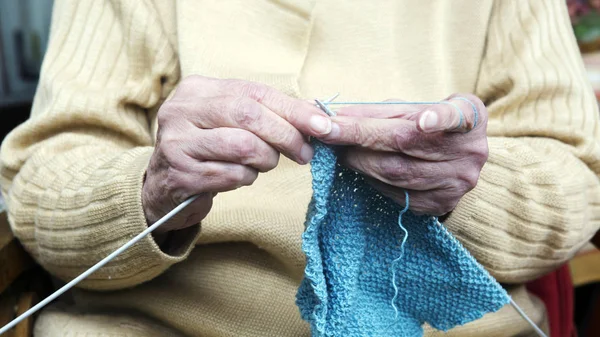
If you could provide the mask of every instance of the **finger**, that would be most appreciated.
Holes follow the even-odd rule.
[[[291,97],[275,89],[263,84],[245,81],[232,80],[226,87],[238,95],[249,97],[255,100],[268,108],[287,121],[302,133],[308,136],[321,136],[327,134],[331,131],[331,121],[327,115],[313,104],[300,99]]]
[[[279,159],[279,152],[251,132],[242,129],[226,128],[200,130],[195,129],[182,144],[184,153],[193,158],[205,161],[222,161],[251,166],[261,172],[266,172],[276,167]]]
[[[263,84],[241,80],[228,80],[223,82],[222,93],[227,95],[231,95],[251,98],[269,109],[288,122],[303,134],[309,136],[321,136],[331,132],[331,122],[328,116],[320,109],[313,104],[303,100],[291,97],[273,88]]]
[[[352,169],[390,185],[399,188],[417,190],[429,190],[449,187],[446,183],[455,177],[453,166],[443,162],[437,162],[427,161],[412,157],[400,154],[387,152],[376,152],[371,150],[358,148],[346,150],[341,156],[342,163]]]
[[[415,122],[401,119],[383,119],[337,116],[332,118],[333,125],[331,134],[319,139],[328,144],[341,145],[353,145],[377,151],[400,152],[410,156],[428,160],[450,160],[458,158],[460,150],[460,146],[454,146],[455,142],[452,137],[441,137],[437,134],[425,134],[417,129]]]
[[[384,101],[380,104],[372,105],[369,104],[365,105],[351,105],[342,107],[336,110],[338,116],[366,117],[373,118],[399,118],[413,120],[418,120],[414,117],[430,105],[416,104],[412,104],[399,99],[391,99]]]
[[[302,133],[308,136],[317,136],[329,133],[331,129],[331,123],[327,115],[312,103],[291,97],[269,86],[259,83],[242,80],[230,79],[223,80],[194,75],[183,79],[179,86],[175,96],[179,99],[186,100],[193,98],[204,98],[220,96],[246,97],[255,101],[266,107],[291,124]]]
[[[193,111],[193,113],[188,113],[188,117],[193,124],[202,129],[208,129],[224,127],[243,129],[251,132],[286,156],[301,164],[307,164],[312,157],[313,151],[300,131],[285,120],[261,104],[247,97],[229,97],[224,96],[207,99],[197,102],[189,100],[169,102],[179,106],[174,110]]]
[[[368,177],[367,182],[383,195],[391,199],[398,204],[405,207],[405,190],[409,196],[409,209],[414,213],[420,215],[425,214],[435,216],[441,216],[450,212],[456,207],[459,199],[448,196],[448,192],[444,190],[438,190],[418,191],[398,188],[384,183]]]
[[[210,192],[213,193],[224,192],[234,190],[243,186],[250,186],[256,179],[259,173],[256,169],[243,165],[231,163],[214,161],[200,162],[190,159],[186,164],[181,167],[173,167],[173,172],[170,179],[169,184],[173,191],[172,196],[175,200],[184,200],[193,195]]]
[[[438,104],[430,106],[419,113],[417,117],[419,130],[426,133],[443,132],[448,132],[465,133],[471,131],[483,122],[479,120],[487,114],[485,107],[481,101],[475,95],[454,95],[443,101]]]

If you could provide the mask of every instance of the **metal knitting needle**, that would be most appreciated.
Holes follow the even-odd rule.
[[[183,202],[142,232],[90,268],[43,300],[22,314],[0,329],[0,335],[1,335],[7,332],[23,320],[36,312],[51,302],[86,278],[136,243],[174,216],[184,208],[193,202],[199,195],[194,195]]]
[[[334,100],[341,94],[339,93],[335,94],[335,95],[328,99],[323,102],[317,99],[315,99],[315,101],[318,107],[329,116],[331,117],[336,115],[336,113],[328,108],[327,105],[328,104],[329,104]]]
[[[90,275],[98,270],[126,250],[135,244],[178,213],[187,206],[197,199],[198,195],[194,195],[183,202],[152,225],[109,255],[50,295],[36,305],[17,317],[0,329],[0,335],[4,334],[28,317],[32,315],[41,309],[64,293],[72,288]],[[324,101],[326,102],[330,102],[339,96],[339,93]],[[324,106],[323,103],[319,100],[315,100],[322,110]],[[336,114],[330,111],[334,115]],[[325,112],[329,114],[326,110]]]
[[[514,301],[511,296],[510,298],[509,296],[511,306],[515,309],[524,320],[529,323],[529,324],[540,337],[547,337],[547,335],[538,327]]]
[[[198,195],[194,195],[187,199],[152,225],[103,259],[53,293],[43,300],[19,316],[17,317],[0,329],[0,335],[4,334],[28,317],[32,315],[41,309],[64,293],[72,288],[90,275],[98,270],[126,250],[135,244],[178,213],[184,208],[198,198]],[[339,96],[339,93],[338,93],[324,102],[330,102]],[[322,110],[324,106],[321,101],[316,100],[317,103]],[[336,114],[330,111],[334,115]]]
[[[72,288],[90,275],[98,270],[126,250],[138,242],[174,216],[198,198],[198,195],[194,195],[183,202],[142,232],[100,261],[37,304],[10,322],[0,329],[0,335],[4,334],[28,317],[32,315],[41,309],[64,293]],[[532,327],[540,337],[547,337],[543,331],[534,323],[514,301],[510,297],[510,303],[515,309]],[[338,93],[327,100],[322,101],[315,99],[316,104],[329,116],[336,116],[335,112],[332,111],[325,105],[330,103],[340,95]],[[370,104],[377,102],[367,102]]]
[[[329,109],[328,105],[382,105],[405,104],[440,104],[440,102],[331,102],[340,95],[338,93],[326,101],[323,102],[317,99],[315,101],[318,107],[329,116],[336,116],[335,112]],[[548,337],[527,315],[509,295],[509,303],[519,314],[534,330],[540,337]],[[439,225],[443,225],[439,221],[438,222]]]

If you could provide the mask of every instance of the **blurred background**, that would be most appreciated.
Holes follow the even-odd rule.
[[[0,0],[0,143],[9,131],[28,118],[44,53],[47,46],[53,0]],[[600,336],[600,252],[590,244],[579,253],[570,263],[573,280],[576,289],[575,308],[575,319],[580,337],[593,336]],[[567,2],[573,29],[581,51],[588,77],[594,88],[596,95],[600,100],[600,0],[555,0]],[[2,255],[8,251],[6,247],[10,248],[11,240],[5,237],[11,234],[2,228],[8,228],[6,220],[2,218],[3,203],[0,195],[0,264],[2,264]],[[0,293],[2,293],[2,278],[0,274]],[[0,304],[0,321],[2,321],[2,306]],[[9,259],[15,260],[14,256],[7,255]],[[500,0],[504,1],[523,1],[521,0]]]
[[[10,130],[28,117],[30,106],[34,95],[41,64],[48,41],[49,30],[53,0],[1,0],[0,6],[0,141]]]

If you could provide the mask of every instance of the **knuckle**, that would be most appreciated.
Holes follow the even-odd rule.
[[[233,100],[232,105],[232,115],[235,121],[242,127],[246,128],[254,125],[260,119],[262,112],[260,106],[256,102],[252,100],[247,98],[240,97]]]
[[[454,210],[456,207],[458,203],[458,200],[454,199],[450,199],[440,204],[440,208],[438,210],[439,214],[436,215],[441,215],[446,214]]]
[[[225,80],[225,85],[238,95],[248,97],[255,100],[260,102],[262,100],[269,94],[270,88],[264,84],[242,80],[230,79],[232,80]]]
[[[302,107],[293,100],[291,99],[286,99],[273,94],[270,99],[274,107],[277,107],[276,113],[280,115],[286,120],[293,125],[298,125],[305,116],[306,115],[296,112],[302,111]]]
[[[255,137],[251,135],[247,134],[240,134],[242,135],[233,136],[231,143],[234,154],[240,161],[241,165],[246,165],[250,164],[254,161],[257,154],[256,141]]]
[[[158,112],[157,117],[157,123],[159,134],[160,134],[161,129],[165,127],[168,123],[170,118],[167,116],[168,114],[162,110]]]
[[[269,171],[274,169],[277,167],[279,160],[279,155],[278,153],[272,156],[265,156],[265,171]]]
[[[180,150],[184,141],[177,133],[165,132],[160,135],[160,138],[156,145],[156,150],[167,164],[170,166],[176,166],[182,161],[184,157],[184,153]]]
[[[161,135],[159,143],[157,144],[159,151],[166,154],[172,152],[174,148],[175,149],[179,148],[180,143],[181,145],[181,140],[177,134],[170,132],[163,132]]]
[[[180,101],[171,99],[163,104],[160,108],[157,114],[157,123],[159,127],[167,125],[175,118],[179,116],[185,115],[185,109],[183,103]]]
[[[489,157],[489,149],[487,139],[482,140],[484,141],[474,143],[470,151],[468,152],[470,157],[477,167],[480,169],[484,166],[487,161]]]
[[[182,192],[186,185],[187,184],[183,183],[182,174],[178,169],[170,165],[166,170],[166,176],[165,174],[163,185],[168,188],[169,194],[175,199],[177,199],[176,193],[182,194]]]
[[[271,91],[269,87],[263,84],[252,82],[246,82],[242,87],[242,92],[247,96],[259,102],[260,102],[267,98]]]
[[[300,151],[301,148],[303,143],[303,140],[297,137],[297,135],[293,132],[284,132],[279,135],[278,144],[283,148],[290,149],[294,151]]]
[[[225,177],[227,184],[235,188],[243,186],[251,185],[255,178],[252,177],[252,172],[248,168],[241,166],[234,166],[229,169]]]
[[[483,146],[481,150],[475,155],[476,163],[477,163],[479,168],[481,168],[484,166],[487,161],[489,157],[489,151],[487,147],[487,141],[485,145],[486,146]]]
[[[226,177],[226,181],[227,179],[228,183],[234,186],[242,186],[242,183],[245,177],[245,173],[243,169],[239,166],[235,166],[228,171]]]
[[[433,203],[431,205],[431,215],[439,216],[450,212],[454,210],[458,203],[459,198],[455,197],[453,193],[447,191],[443,192],[436,193],[432,198]]]
[[[405,151],[406,149],[415,148],[418,144],[417,138],[413,136],[412,132],[403,127],[398,127],[400,128],[395,128],[392,132],[392,144],[394,148],[401,151]]]
[[[402,180],[405,177],[408,164],[402,160],[395,158],[386,158],[378,161],[378,167],[383,177],[389,180],[394,182]]]
[[[479,170],[475,169],[470,169],[472,170],[465,170],[462,175],[461,180],[465,182],[464,188],[468,191],[472,190],[476,186],[479,179]]]
[[[201,177],[207,180],[213,180],[219,177],[224,175],[224,173],[220,166],[216,165],[203,165],[199,173]]]
[[[356,144],[358,144],[367,147],[371,146],[374,141],[370,138],[372,137],[365,137],[362,129],[359,123],[355,122],[351,122],[347,125],[347,129],[350,133],[349,138],[351,143]]]

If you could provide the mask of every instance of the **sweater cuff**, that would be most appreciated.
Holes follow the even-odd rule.
[[[577,220],[586,216],[585,199],[580,199],[575,192],[587,193],[585,179],[596,179],[583,164],[548,140],[540,140],[536,150],[521,140],[490,136],[488,140],[490,151],[488,161],[483,168],[476,188],[465,195],[444,223],[463,245],[500,283],[521,283],[540,277],[561,265],[591,237],[596,229],[594,223],[579,225]],[[572,171],[567,176],[564,171]]]
[[[172,265],[185,260],[195,245],[200,233],[200,224],[173,232],[163,249],[158,245],[151,233],[103,267],[110,271],[101,274],[117,275],[130,275],[120,279],[104,275],[100,278],[96,275],[81,285],[99,290],[119,289],[148,281],[161,274]],[[130,240],[148,227],[142,205],[142,188],[146,169],[153,151],[153,148],[140,148],[128,151],[129,160],[119,160],[118,169],[126,172],[126,178],[117,188],[116,194],[122,196],[122,204],[125,220],[128,225],[122,227],[122,244]]]

